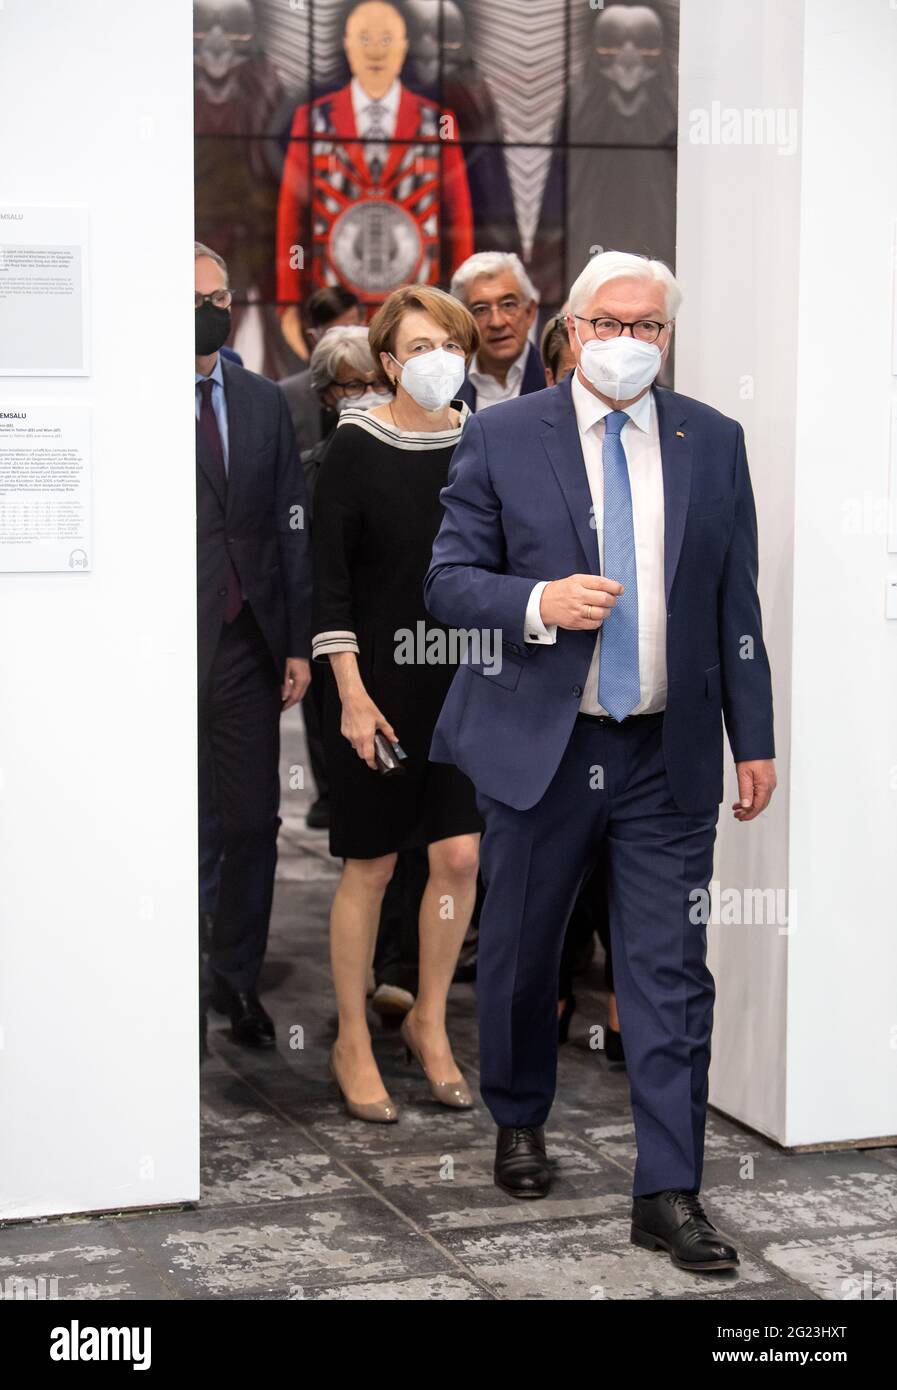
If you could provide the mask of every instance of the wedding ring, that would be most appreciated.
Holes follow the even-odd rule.
[[[592,621],[592,606],[588,605],[586,609],[586,615],[587,621]]]

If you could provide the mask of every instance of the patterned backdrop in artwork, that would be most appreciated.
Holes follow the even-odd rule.
[[[675,245],[678,0],[641,4],[559,0],[195,0],[196,236],[227,257],[235,293],[235,343],[248,365],[277,378],[299,367],[305,355],[301,306],[319,285],[341,284],[354,291],[371,312],[395,284],[423,280],[446,286],[459,261],[473,250],[512,250],[521,256],[540,295],[542,321],[562,305],[568,285],[597,247],[631,249],[673,262]]]

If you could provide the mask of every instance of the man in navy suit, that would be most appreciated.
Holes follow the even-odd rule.
[[[503,661],[460,665],[434,734],[431,758],[454,763],[474,781],[487,827],[481,851],[486,893],[480,928],[479,991],[482,1095],[499,1127],[495,1169],[496,1184],[515,1197],[544,1197],[550,1184],[543,1132],[556,1084],[556,989],[564,928],[584,873],[605,841],[615,986],[629,1072],[638,1151],[633,1187],[632,1241],[667,1251],[682,1269],[721,1269],[737,1265],[737,1251],[712,1227],[700,1203],[714,983],[706,964],[706,901],[723,780],[722,715],[739,776],[735,819],[748,822],[766,808],[775,785],[771,684],[757,593],[756,518],[741,425],[705,405],[653,384],[669,346],[681,291],[663,263],[612,251],[595,256],[570,290],[568,331],[577,371],[553,388],[494,407],[470,420],[453,459],[426,589],[428,607],[440,622],[470,631],[499,630]]]
[[[251,1047],[274,1047],[275,1029],[258,996],[257,986],[266,947],[273,892],[279,821],[279,724],[281,713],[300,701],[309,683],[311,578],[307,539],[305,483],[286,401],[276,384],[221,356],[230,328],[231,293],[224,259],[208,247],[195,242],[195,401],[196,423],[200,873],[200,1050],[206,1050],[206,1014],[209,1003],[229,1014],[234,1040]]]

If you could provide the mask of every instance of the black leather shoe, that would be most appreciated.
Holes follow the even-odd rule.
[[[248,1047],[267,1049],[274,1048],[276,1040],[273,1022],[255,993],[248,992],[232,992],[230,1008],[231,1029],[234,1040]]]
[[[708,1219],[697,1195],[686,1191],[666,1190],[652,1195],[635,1197],[633,1201],[631,1235],[632,1243],[648,1250],[664,1249],[668,1251],[673,1264],[684,1270],[707,1271],[735,1268],[739,1262],[737,1250],[720,1235]]]
[[[545,1149],[544,1128],[540,1127],[499,1127],[497,1141],[494,1171],[494,1183],[509,1195],[519,1198],[541,1198],[546,1196],[550,1187],[550,1171]]]

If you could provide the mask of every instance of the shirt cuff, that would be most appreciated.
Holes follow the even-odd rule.
[[[312,646],[312,660],[327,660],[331,654],[342,652],[352,652],[359,654],[360,649],[354,632],[347,630],[333,630],[316,634],[313,639]]]
[[[557,639],[557,624],[546,626],[541,619],[540,610],[541,594],[549,581],[541,581],[535,585],[531,592],[525,615],[524,637],[527,643],[555,644]]]

